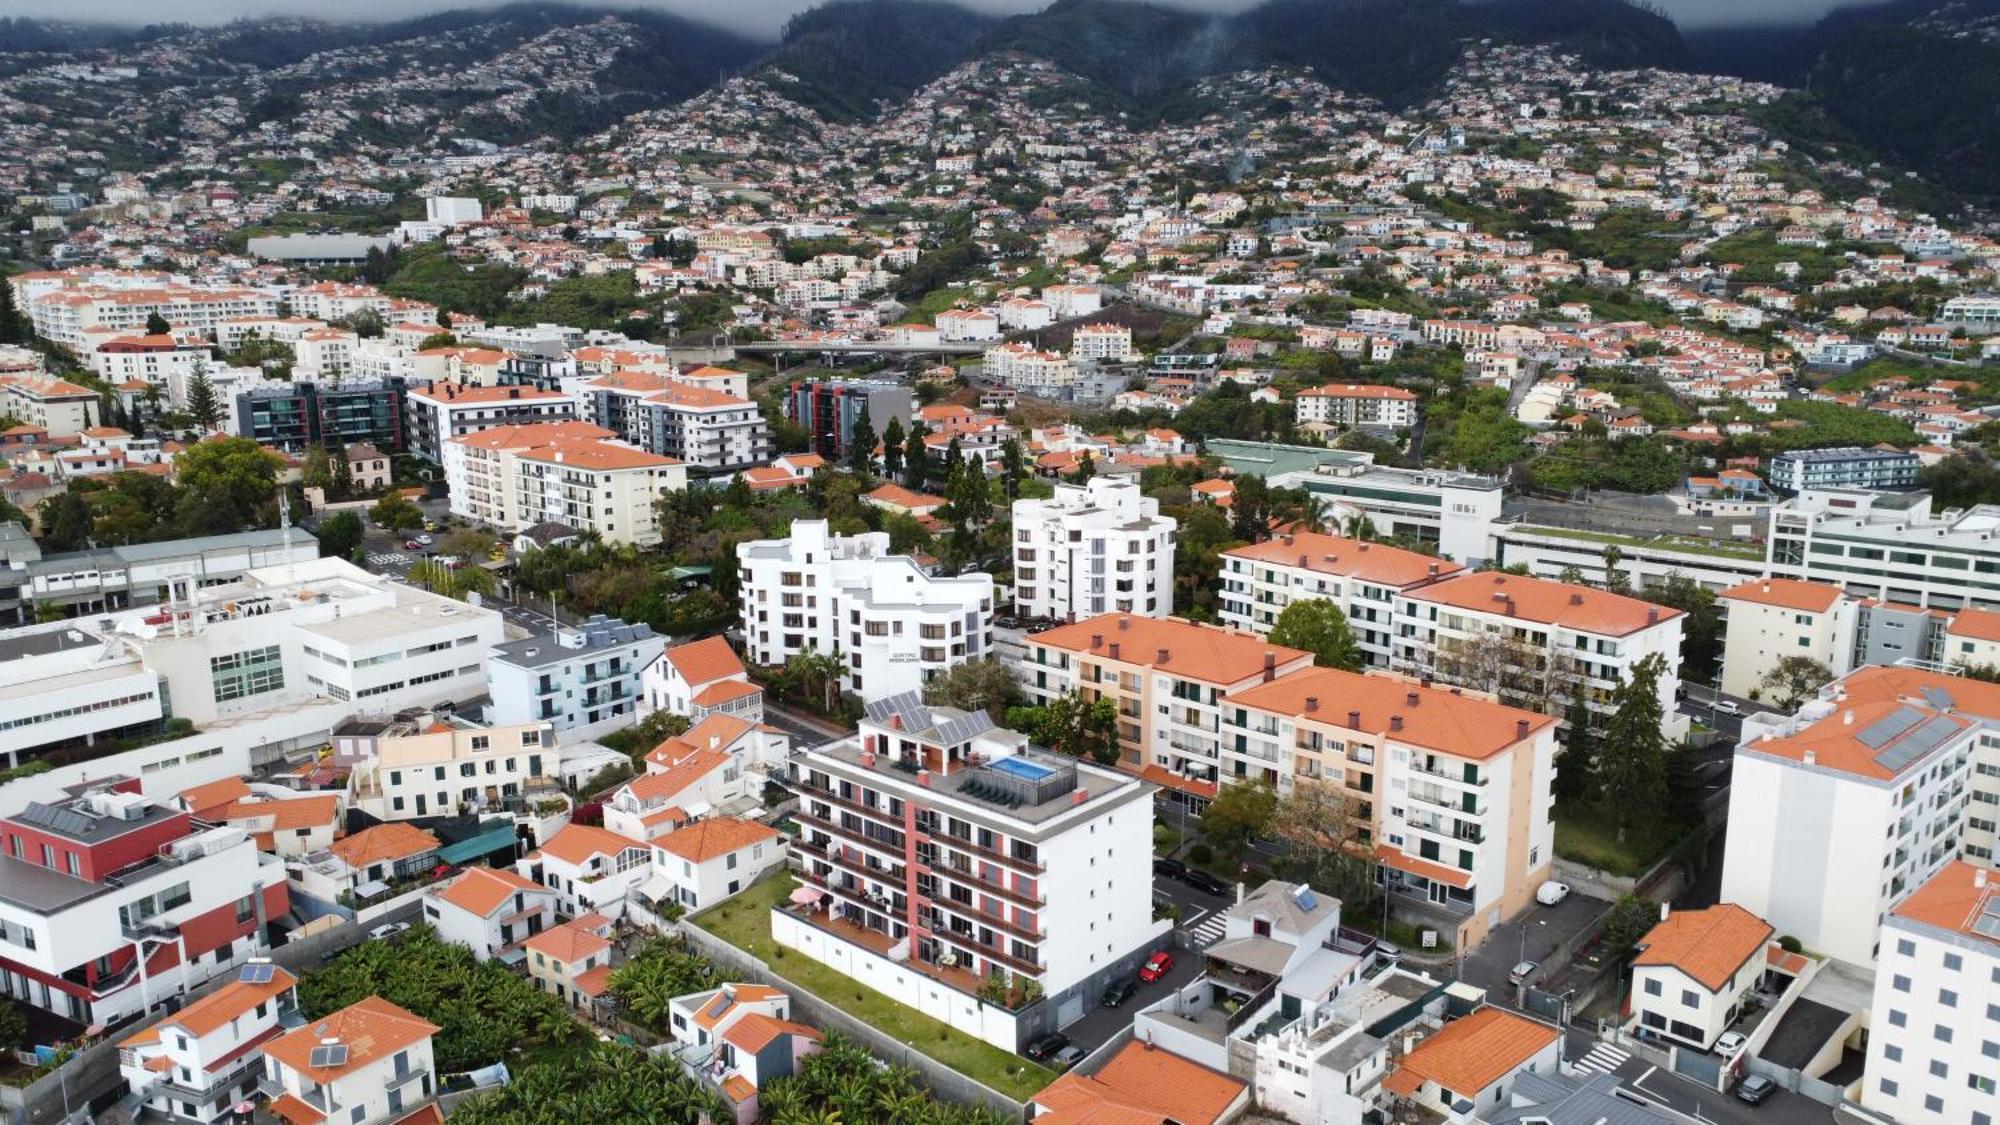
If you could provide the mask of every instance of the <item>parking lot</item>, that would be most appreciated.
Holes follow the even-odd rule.
[[[1527,960],[1546,966],[1551,953],[1568,940],[1588,929],[1611,905],[1574,892],[1556,906],[1534,905],[1513,920],[1493,929],[1484,942],[1462,958],[1460,979],[1487,990],[1493,1001],[1512,1006],[1517,990],[1507,977],[1515,964]],[[1545,969],[1535,975],[1535,983],[1560,983],[1561,972]]]

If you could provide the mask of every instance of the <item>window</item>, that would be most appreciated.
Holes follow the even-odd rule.
[[[1942,1099],[1935,1095],[1925,1095],[1924,1104],[1927,1111],[1934,1114],[1941,1114],[1944,1108]]]
[[[1989,1095],[1994,1093],[1996,1088],[1994,1079],[1976,1074],[1969,1074],[1967,1083],[1969,1087]]]
[[[1684,989],[1681,995],[1681,1002],[1683,1006],[1691,1008],[1698,1007],[1700,1002],[1699,996],[1695,991]]]
[[[1897,1009],[1891,1009],[1889,1013],[1889,1021],[1892,1027],[1905,1027],[1907,1024],[1907,1014]]]
[[[1657,978],[1650,978],[1645,981],[1644,989],[1646,993],[1653,996],[1660,996],[1663,991],[1661,983]]]
[[[1899,939],[1897,943],[1897,951],[1900,956],[1913,956],[1915,952],[1915,947],[1913,942],[1907,939]]]
[[[1950,971],[1956,972],[1962,968],[1962,957],[1956,953],[1946,952],[1943,957],[1943,963],[1945,968]]]
[[[1883,1078],[1878,1082],[1878,1087],[1883,1094],[1892,1097],[1897,1095],[1898,1091],[1898,1084],[1893,1080],[1887,1078]]]
[[[1912,982],[1909,976],[1901,974],[1895,974],[1892,979],[1892,986],[1897,992],[1909,993],[1912,988]]]
[[[1887,1044],[1884,1048],[1884,1056],[1887,1061],[1894,1062],[1901,1062],[1903,1055],[1903,1051],[1901,1047],[1895,1044]]]
[[[1929,1072],[1933,1077],[1942,1078],[1948,1078],[1949,1074],[1949,1068],[1947,1063],[1942,1060],[1932,1060],[1929,1065]]]
[[[1956,1007],[1957,1001],[1957,994],[1954,990],[1948,989],[1939,989],[1939,1003],[1946,1007]]]
[[[1945,1025],[1940,1024],[1934,1026],[1934,1037],[1937,1041],[1949,1044],[1952,1040],[1953,1033],[1951,1028]]]

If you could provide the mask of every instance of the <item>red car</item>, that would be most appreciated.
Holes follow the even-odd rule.
[[[422,545],[413,539],[405,541],[403,545],[405,549],[416,551],[422,550]]]
[[[1158,981],[1167,973],[1171,971],[1174,965],[1174,959],[1171,954],[1165,951],[1158,951],[1151,955],[1139,971],[1138,976],[1140,981],[1150,983]]]

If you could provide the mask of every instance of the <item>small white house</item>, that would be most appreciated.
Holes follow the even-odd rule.
[[[470,867],[448,883],[427,889],[423,902],[424,919],[435,928],[442,939],[469,947],[478,961],[497,957],[510,964],[521,959],[521,942],[555,925],[558,893],[512,871],[483,867]]]
[[[372,996],[269,1041],[265,1047],[265,1088],[271,1095],[271,1111],[293,1125],[320,1125],[338,1118],[341,1125],[367,1125],[393,1119],[434,1098],[437,1088],[431,1038],[440,1028],[379,996]]]
[[[787,853],[786,839],[774,829],[759,822],[717,816],[683,827],[653,842],[655,881],[649,890],[654,901],[672,901],[691,911],[704,909],[736,894],[770,869],[784,865]]]
[[[1649,1034],[1707,1051],[1740,1014],[1744,995],[1756,986],[1764,971],[1773,927],[1758,916],[1730,902],[1704,909],[1669,912],[1641,941],[1633,966],[1632,1009],[1637,1026]]]

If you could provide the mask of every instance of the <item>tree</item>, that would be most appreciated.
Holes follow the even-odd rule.
[[[1357,811],[1339,788],[1327,782],[1298,778],[1291,791],[1277,800],[1268,825],[1268,833],[1286,844],[1288,860],[1296,878],[1341,899],[1344,916],[1357,917],[1365,915],[1379,895],[1374,858],[1365,854],[1354,834]]]
[[[94,532],[94,510],[84,495],[73,484],[67,491],[43,501],[38,510],[41,533],[40,540],[43,550],[50,553],[78,550],[90,545]]]
[[[824,712],[830,715],[834,712],[844,671],[843,663],[837,653],[823,653],[816,649],[810,648],[792,656],[786,665],[787,671],[809,690],[816,685],[821,694]]]
[[[1642,589],[1637,595],[1653,603],[1680,610],[1686,615],[1683,625],[1682,678],[1705,681],[1714,679],[1722,653],[1725,634],[1725,623],[1714,592],[1684,574],[1674,572],[1667,575],[1663,582]]]
[[[321,522],[318,529],[318,537],[321,557],[351,558],[361,546],[365,530],[362,520],[355,512],[343,511],[334,514]]]
[[[330,457],[325,447],[321,445],[315,445],[306,449],[301,471],[302,477],[301,482],[305,487],[329,490],[332,485],[332,470]]]
[[[693,949],[684,938],[653,937],[611,975],[611,986],[621,1011],[636,1023],[662,1034],[670,1034],[672,1019],[671,1000],[714,987],[717,982],[715,967]]]
[[[1231,854],[1236,854],[1255,837],[1265,834],[1271,826],[1277,805],[1277,794],[1271,786],[1258,782],[1239,782],[1223,786],[1204,812],[1201,821],[1203,834],[1210,844]]]
[[[1018,678],[998,661],[989,658],[960,663],[925,685],[924,697],[926,703],[953,707],[970,712],[984,710],[998,723],[1004,720],[1007,710],[1021,698]]]
[[[1019,439],[1010,437],[1002,446],[1002,471],[1001,478],[1005,495],[1010,503],[1019,498],[1021,485],[1028,475],[1025,455]]]
[[[1319,666],[1359,672],[1365,663],[1355,637],[1342,610],[1332,600],[1321,598],[1295,600],[1282,611],[1269,636],[1271,643],[1312,652]]]
[[[197,357],[188,386],[186,411],[200,429],[205,432],[215,430],[223,418],[224,409],[208,376],[206,364]]]
[[[867,404],[864,400],[851,426],[848,438],[848,467],[857,474],[868,474],[872,472],[875,459],[875,446],[878,440]]]
[[[1014,723],[1015,715],[1027,720],[1026,725],[1035,740],[1052,751],[1080,758],[1086,756],[1103,765],[1115,765],[1119,758],[1116,707],[1107,697],[1088,702],[1072,691],[1056,698],[1045,706],[1010,712],[1009,725],[1021,730],[1023,725]]]
[[[0,1001],[0,1050],[11,1051],[27,1046],[28,1023],[17,1002],[11,999]],[[0,290],[6,290],[6,286],[0,284]]]
[[[422,511],[401,493],[391,492],[383,497],[370,509],[370,519],[375,525],[399,533],[421,527],[425,521]]]
[[[21,344],[27,342],[27,331],[14,299],[12,287],[0,278],[0,344]]]
[[[1085,484],[1094,477],[1096,470],[1094,460],[1089,451],[1084,451],[1079,456],[1074,470],[1066,478],[1066,482],[1074,484]]]
[[[175,511],[182,533],[190,536],[228,533],[276,523],[277,476],[285,462],[250,438],[231,437],[199,442],[184,450],[176,459],[176,474],[180,491]]]
[[[1772,701],[1783,710],[1791,710],[1805,699],[1815,694],[1835,677],[1832,672],[1824,663],[1802,655],[1791,655],[1782,658],[1760,679],[1760,687],[1771,695]]]
[[[1662,825],[1667,801],[1667,747],[1663,728],[1664,715],[1657,685],[1665,670],[1665,660],[1656,652],[1635,663],[1613,694],[1614,711],[1606,725],[1598,755],[1598,775],[1603,792],[1615,800],[1625,815],[1620,818],[1619,837],[1622,842],[1629,825],[1650,833]]]
[[[900,477],[904,460],[906,435],[900,419],[892,416],[882,434],[883,458],[883,476],[893,479]]]
[[[1627,576],[1617,568],[1624,558],[1621,548],[1616,543],[1605,545],[1602,552],[1602,560],[1605,573],[1605,589],[1622,592],[1628,588]]]
[[[1653,903],[1628,893],[1621,897],[1607,913],[1602,932],[1603,951],[1612,959],[1622,961],[1658,922],[1658,909]]]
[[[476,563],[486,559],[498,543],[493,535],[475,528],[463,528],[443,537],[438,546],[440,554],[454,556]]]
[[[145,327],[147,335],[163,335],[170,334],[172,330],[170,322],[158,312],[156,311],[148,314]]]
[[[927,486],[931,468],[928,447],[925,440],[929,432],[928,426],[917,420],[909,429],[905,442],[903,461],[903,482],[906,488],[921,491]]]
[[[1594,799],[1597,747],[1592,718],[1584,692],[1574,692],[1565,719],[1567,730],[1562,749],[1556,761],[1557,772],[1555,791],[1557,802],[1572,806]]]

